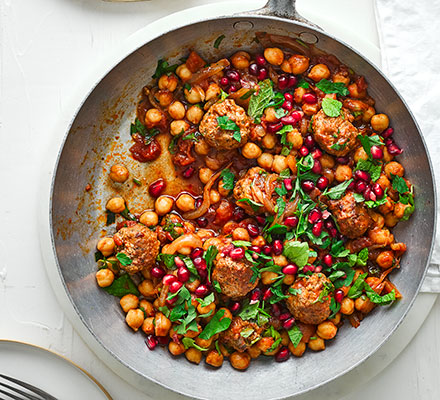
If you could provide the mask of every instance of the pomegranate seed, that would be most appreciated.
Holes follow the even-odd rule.
[[[241,307],[240,303],[238,302],[234,302],[229,308],[232,313],[237,313]]]
[[[328,229],[332,229],[334,227],[334,223],[332,219],[329,219],[325,221],[325,228]]]
[[[177,276],[179,281],[183,283],[187,282],[189,280],[190,276],[189,270],[185,267],[180,267],[177,272]]]
[[[373,159],[381,159],[383,156],[383,152],[381,148],[379,146],[373,145],[370,150]]]
[[[295,125],[298,121],[295,117],[291,115],[288,115],[281,118],[281,123],[284,125]]]
[[[175,276],[170,274],[166,274],[162,279],[163,285],[167,285],[169,286],[174,282],[176,281],[176,277]]]
[[[272,244],[272,250],[274,255],[281,255],[283,251],[283,245],[281,241],[279,240],[274,240],[274,241]]]
[[[259,215],[255,217],[257,221],[260,225],[265,225],[266,223],[266,218],[260,215]]]
[[[364,198],[368,201],[369,200],[375,201],[376,200],[376,196],[372,191],[371,187],[368,186],[365,190],[363,194]]]
[[[282,107],[284,110],[291,111],[293,108],[292,102],[291,102],[287,100],[285,100],[282,105]]]
[[[195,168],[193,167],[189,167],[182,173],[183,177],[187,179],[191,177],[193,174],[195,170]]]
[[[258,227],[259,226],[257,226],[253,224],[248,224],[247,227],[248,232],[251,237],[257,237],[259,235],[260,231]]]
[[[348,164],[349,160],[349,158],[347,157],[338,157],[336,160],[339,164],[343,164],[344,165]]]
[[[302,183],[302,189],[307,193],[312,191],[315,187],[313,181],[307,180]]]
[[[271,305],[271,314],[276,317],[280,316],[281,310],[279,305],[275,303]]]
[[[310,265],[305,265],[302,270],[303,273],[307,273],[307,272],[311,271],[311,267],[313,266]]]
[[[356,170],[354,174],[357,179],[361,180],[366,181],[366,182],[370,180],[370,176],[368,172],[360,170]]]
[[[199,227],[204,228],[208,225],[208,221],[206,217],[200,217],[196,220]]]
[[[284,96],[285,100],[286,100],[290,102],[294,101],[292,100],[294,99],[292,94],[290,93],[286,93],[288,92],[284,93]]]
[[[203,203],[203,199],[200,197],[199,197],[195,199],[195,205],[196,209],[201,207],[202,203]]]
[[[329,267],[331,267],[333,263],[333,258],[330,254],[326,254],[325,256],[324,254],[323,260],[324,264]]]
[[[227,86],[229,83],[229,79],[226,77],[222,77],[220,80],[220,84],[223,86]]]
[[[169,286],[169,292],[173,293],[177,293],[180,289],[182,287],[183,283],[178,281],[173,281]]]
[[[344,293],[343,290],[339,289],[338,288],[335,292],[334,296],[335,300],[339,303],[341,303],[344,297]]]
[[[261,253],[261,248],[258,246],[252,246],[249,248],[252,252],[253,251],[257,253]]]
[[[260,66],[264,66],[266,63],[266,61],[263,55],[259,54],[257,55],[256,55],[255,59],[256,63]]]
[[[169,336],[161,336],[157,337],[158,344],[162,346],[164,346],[168,344],[170,339]]]
[[[272,250],[271,248],[272,247],[268,245],[264,245],[262,248],[263,253],[266,255],[270,255]]]
[[[291,316],[291,314],[287,312],[283,312],[285,313],[281,313],[279,317],[280,322],[281,321],[284,321],[290,318]]]
[[[198,297],[205,297],[209,290],[207,286],[205,284],[201,284],[195,289],[194,294]]]
[[[287,190],[289,191],[293,189],[292,183],[292,179],[291,178],[287,178],[283,180],[284,185],[286,189]]]
[[[268,288],[264,293],[263,297],[263,301],[265,301],[269,299],[272,295],[272,293],[271,288]]]
[[[150,350],[154,350],[158,343],[158,341],[156,337],[152,335],[148,335],[145,341],[146,344],[149,349]]]
[[[320,265],[319,265],[315,267],[315,272],[318,273],[322,271],[323,267]]]
[[[322,167],[320,161],[316,159],[315,161],[314,159],[314,164],[312,168],[312,172],[316,174],[320,174],[322,171]]]
[[[293,75],[289,75],[288,78],[288,83],[287,87],[289,88],[294,87],[297,83],[297,78]]]
[[[179,298],[177,297],[179,296],[175,296],[175,297],[166,300],[166,303],[171,306],[175,304]]]
[[[261,290],[258,288],[257,288],[253,290],[250,297],[250,303],[252,304],[257,302],[260,298],[261,294]]]
[[[323,154],[321,150],[319,149],[315,149],[311,152],[313,159],[319,159]]]
[[[297,273],[298,269],[297,265],[293,264],[289,264],[283,268],[282,271],[284,274],[289,275],[295,275]]]
[[[295,120],[299,121],[301,120],[303,116],[303,112],[301,111],[295,111],[290,114],[291,117],[295,118]]]
[[[314,236],[319,237],[321,235],[323,228],[323,223],[322,221],[318,221],[312,228],[312,233]]]
[[[174,261],[175,265],[179,268],[180,267],[184,267],[185,265],[184,261],[179,257],[177,256],[174,257]]]
[[[309,153],[309,151],[307,147],[306,146],[302,146],[299,150],[300,155],[303,157],[307,156]]]
[[[161,178],[151,183],[148,189],[149,190],[149,194],[153,197],[159,197],[162,192],[165,188],[166,185],[164,180]]]
[[[197,257],[193,259],[194,266],[197,268],[195,269],[202,270],[207,268],[206,260],[201,257]]]
[[[310,104],[315,104],[317,101],[317,96],[315,94],[311,93],[305,93],[302,98],[305,103]]]
[[[313,147],[315,144],[315,142],[312,136],[310,135],[309,135],[304,138],[304,145],[309,149],[313,148]]]
[[[292,318],[289,318],[284,321],[283,320],[283,325],[282,325],[284,329],[288,330],[292,328],[295,322],[295,320],[292,316]]]
[[[208,277],[208,273],[206,269],[201,269],[197,271],[200,278],[201,282],[205,282],[206,281]]]
[[[228,90],[229,93],[233,93],[237,91],[238,89],[235,85],[231,85]]]
[[[254,76],[257,76],[259,71],[258,65],[255,63],[253,63],[249,65],[249,73]]]
[[[244,209],[240,207],[236,207],[233,211],[233,212],[232,216],[234,221],[238,222],[245,218],[245,213]]]
[[[194,258],[202,257],[204,252],[203,248],[197,247],[193,249],[190,255],[191,259],[196,259]]]
[[[363,181],[357,181],[355,185],[355,189],[357,193],[362,193],[366,190],[367,186],[367,184]]]
[[[394,129],[392,128],[388,128],[382,133],[382,137],[384,138],[388,138],[392,136],[394,132]]]
[[[383,197],[384,193],[384,191],[381,186],[377,183],[375,183],[372,188],[376,196],[380,198]]]
[[[239,82],[240,80],[240,75],[237,71],[233,70],[228,70],[226,73],[226,77],[229,78],[230,81],[235,82]]]
[[[158,278],[158,279],[162,278],[165,274],[165,271],[160,267],[159,267],[156,266],[151,269],[151,274],[154,278]]]
[[[229,245],[223,248],[222,250],[222,254],[226,255],[224,256],[229,256],[231,250],[232,250],[236,247],[232,244],[229,244]]]
[[[299,220],[298,217],[294,216],[289,216],[291,217],[287,217],[284,221],[284,225],[285,225],[292,228],[297,226]]]
[[[399,155],[404,151],[398,147],[395,143],[393,143],[387,146],[387,148],[388,152],[392,155],[394,156]]]
[[[324,190],[329,184],[329,179],[325,176],[321,176],[317,181],[316,186],[319,188],[317,189]]]
[[[336,228],[331,228],[329,231],[330,236],[333,238],[335,238],[337,236],[338,232]]]
[[[267,78],[268,74],[268,70],[264,67],[261,67],[259,71],[257,76],[258,80],[262,81],[263,80]]]
[[[229,256],[234,260],[239,260],[243,258],[245,254],[245,252],[244,248],[238,247],[232,250],[231,251]]]
[[[322,213],[318,208],[317,210],[316,208],[311,210],[308,216],[308,220],[311,224],[315,223],[322,218]]]
[[[385,140],[385,145],[387,146],[394,143],[394,140],[392,138],[388,138],[386,139]]]
[[[283,128],[283,123],[281,122],[277,122],[275,123],[271,123],[267,125],[267,130],[268,132],[273,133],[277,132]]]
[[[288,84],[288,80],[287,76],[283,75],[280,75],[278,79],[278,88],[281,90],[287,89],[286,88]]]

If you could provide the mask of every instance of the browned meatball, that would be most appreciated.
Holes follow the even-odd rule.
[[[238,299],[243,297],[256,287],[258,283],[258,278],[252,284],[251,280],[253,273],[250,263],[246,261],[235,261],[228,257],[219,256],[215,261],[215,266],[212,275],[212,280],[219,283],[223,294],[233,299]]]
[[[356,202],[352,193],[349,192],[339,200],[333,200],[329,202],[330,209],[336,219],[341,233],[349,238],[356,238],[361,236],[366,232],[372,221],[364,205]]]
[[[254,323],[247,321],[242,320],[240,317],[234,317],[230,326],[221,336],[220,341],[227,346],[236,350],[240,352],[244,352],[254,343],[259,340],[263,328]]]
[[[328,117],[321,109],[315,116],[314,114],[312,124],[315,141],[327,152],[336,156],[343,156],[347,154],[356,147],[358,131],[351,122],[353,121],[353,115],[344,108],[341,111],[341,115],[337,117]]]
[[[133,274],[153,265],[159,252],[160,243],[157,237],[157,234],[141,224],[136,224],[131,226],[121,228],[114,236],[114,240],[117,246],[117,250],[119,253],[123,253],[131,259],[132,263],[126,266],[121,265],[121,268],[125,269],[128,273]]]
[[[243,108],[239,106],[231,99],[227,99],[211,106],[208,111],[204,116],[199,126],[199,131],[204,137],[207,143],[211,146],[218,149],[228,150],[238,148],[244,145],[248,140],[250,129],[250,120]],[[235,130],[227,130],[219,128],[218,117],[225,116],[236,124],[240,130],[241,141],[237,141],[234,137]]]
[[[254,167],[249,169],[243,178],[237,181],[234,188],[234,197],[237,201],[237,205],[243,208],[248,214],[252,215],[260,213],[267,212],[274,214],[275,212],[276,196],[274,199],[273,195],[276,195],[275,190],[276,187],[281,187],[278,174],[271,174],[259,167]],[[248,199],[254,202],[253,204],[247,201],[240,201],[244,199]]]
[[[330,287],[331,283],[325,275],[321,273],[315,273],[311,275],[297,280],[292,284],[292,289],[296,289],[296,294],[289,297],[286,301],[288,307],[293,316],[298,320],[306,324],[318,324],[327,319],[330,314],[330,304],[331,300],[329,294],[323,295],[321,299],[319,298],[326,285]]]

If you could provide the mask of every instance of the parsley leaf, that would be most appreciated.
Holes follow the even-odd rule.
[[[223,34],[218,37],[217,38],[214,43],[214,48],[217,49],[218,49],[221,43],[225,37],[225,34],[224,36]]]
[[[341,143],[343,144],[337,142],[330,146],[330,148],[335,150],[337,151],[345,149],[346,145],[347,147],[348,142]]]
[[[332,99],[333,98],[324,98],[322,102],[322,108],[325,114],[330,117],[337,117],[340,115],[342,107],[342,103],[340,101]]]
[[[273,85],[271,79],[266,79],[266,80],[259,82],[259,90],[258,94],[253,94],[250,99],[248,110],[248,115],[253,118],[256,123],[260,122],[260,119],[263,114],[265,108],[269,107],[269,104],[274,96]]]
[[[343,96],[348,96],[349,92],[346,86],[341,82],[337,82],[335,83],[330,81],[326,79],[323,79],[317,83],[316,87],[322,91],[327,94],[335,93],[340,95]]]
[[[227,116],[219,116],[221,117],[217,117],[217,122],[220,129],[226,130],[239,131],[240,129],[236,123]]]
[[[220,177],[223,179],[223,185],[224,189],[228,190],[232,190],[234,187],[234,183],[235,175],[228,169],[224,169],[221,173]]]
[[[331,315],[327,318],[330,319],[331,319],[335,317],[335,316],[339,311],[341,307],[341,304],[337,302],[336,301],[334,297],[333,298],[332,296],[330,305]]]
[[[326,189],[323,194],[333,200],[340,199],[344,193],[345,193],[347,188],[351,183],[354,180],[352,179],[349,180],[344,182],[336,186],[335,186],[328,190]]]
[[[403,194],[409,191],[409,188],[405,180],[401,177],[397,175],[392,175],[393,179],[392,184],[393,189],[400,193],[401,194]]]
[[[379,136],[378,135],[368,136],[358,135],[357,137],[360,141],[369,159],[372,160],[371,148],[373,145],[382,146],[383,144]]]
[[[208,278],[210,282],[211,271],[214,259],[215,259],[218,253],[218,249],[215,245],[210,245],[204,254],[203,257],[205,259],[207,266]]]
[[[159,78],[163,75],[165,74],[169,75],[176,70],[178,66],[177,64],[171,65],[166,61],[162,59],[160,59],[157,64],[157,66],[154,75],[151,77],[154,79]]]
[[[132,260],[124,253],[120,252],[116,254],[116,257],[120,263],[124,266],[128,266],[132,264]]]
[[[342,258],[347,256],[351,253],[350,252],[349,250],[345,248],[344,244],[345,243],[341,240],[334,242],[331,247],[330,252],[331,255],[337,258]]]
[[[228,329],[231,323],[231,319],[226,317],[222,318],[225,314],[225,310],[221,309],[214,315],[210,321],[205,327],[203,331],[199,334],[199,338],[207,340],[216,334]]]
[[[309,245],[305,242],[294,241],[290,241],[285,244],[283,253],[288,259],[294,263],[300,268],[304,267],[307,263],[309,256]]]
[[[133,294],[139,296],[140,294],[135,284],[131,278],[129,274],[125,274],[115,279],[111,285],[103,288],[106,292],[112,295],[120,298],[128,294]]]

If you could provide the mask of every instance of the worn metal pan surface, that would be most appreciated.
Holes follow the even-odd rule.
[[[72,303],[85,325],[107,351],[139,375],[180,393],[202,399],[268,399],[283,398],[306,392],[343,374],[363,361],[382,345],[403,319],[418,293],[430,256],[435,224],[435,193],[431,166],[420,131],[405,103],[391,84],[377,69],[353,49],[303,20],[296,12],[294,1],[272,0],[262,10],[252,13],[205,20],[170,31],[145,44],[116,65],[94,86],[79,108],[67,133],[56,167],[52,188],[51,214],[52,240],[60,274]],[[103,233],[105,200],[116,193],[122,193],[133,210],[138,212],[152,205],[146,193],[146,184],[163,174],[173,183],[167,187],[170,193],[179,191],[179,182],[168,159],[164,157],[149,165],[132,162],[127,153],[130,139],[128,134],[140,90],[150,80],[158,58],[165,57],[174,61],[188,54],[188,48],[194,48],[208,60],[214,60],[222,55],[229,55],[238,49],[257,51],[260,45],[253,40],[257,31],[302,38],[305,42],[315,42],[318,48],[337,57],[368,80],[370,94],[376,101],[376,109],[390,115],[399,145],[406,150],[400,157],[406,169],[406,175],[415,186],[417,210],[409,222],[402,223],[395,231],[396,238],[408,244],[408,253],[403,257],[401,269],[392,278],[404,297],[390,308],[378,308],[356,329],[345,326],[325,350],[280,364],[264,358],[256,360],[245,373],[234,370],[227,363],[217,372],[204,365],[196,367],[183,359],[175,359],[166,351],[147,351],[142,334],[133,334],[122,321],[123,317],[118,303],[96,287],[94,252],[97,237]],[[109,167],[118,160],[127,164],[132,174],[143,181],[144,185],[135,187],[131,184],[116,187],[107,179]],[[226,36],[219,51],[213,48],[213,41],[221,34]],[[92,190],[84,190],[88,184]]]

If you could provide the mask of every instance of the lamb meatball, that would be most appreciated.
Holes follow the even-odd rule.
[[[219,256],[215,261],[215,266],[212,275],[212,280],[219,283],[223,294],[233,299],[238,299],[243,297],[256,287],[258,283],[258,278],[252,284],[251,280],[254,272],[251,269],[251,264],[246,261],[235,261],[228,257]]]
[[[240,317],[234,317],[229,328],[220,336],[220,341],[227,346],[233,348],[239,352],[243,352],[247,350],[260,336],[263,328],[254,323],[247,321],[242,320]]]
[[[356,147],[357,142],[358,130],[353,126],[352,122],[354,118],[350,112],[343,108],[341,111],[341,115],[337,117],[328,117],[322,109],[315,115],[313,117],[312,128],[313,126],[314,137],[317,143],[328,153],[339,157],[344,156]]]
[[[160,243],[157,237],[157,234],[141,224],[136,224],[131,226],[121,228],[113,237],[116,244],[118,253],[122,253],[129,257],[133,262],[129,265],[125,266],[121,265],[121,268],[125,269],[128,273],[133,274],[153,265],[159,252]]]
[[[199,126],[199,130],[209,145],[217,149],[229,150],[241,147],[248,141],[250,130],[250,119],[243,108],[239,106],[232,99],[227,99],[223,101],[212,105],[205,114]],[[239,141],[234,138],[235,130],[227,130],[219,128],[218,117],[226,116],[239,127],[240,131],[241,140]]]
[[[341,233],[349,238],[356,238],[361,236],[366,232],[372,221],[364,205],[356,202],[353,193],[349,192],[338,200],[333,200],[329,202],[329,207],[337,221]]]
[[[237,201],[237,205],[241,207],[250,215],[266,212],[273,214],[275,213],[276,198],[271,197],[276,193],[274,191],[276,187],[281,187],[277,174],[271,174],[259,167],[254,167],[249,169],[243,178],[237,181],[234,188],[234,197]],[[258,204],[261,204],[261,207],[253,206],[246,201],[240,201],[244,199],[248,199]]]
[[[331,283],[325,275],[321,273],[315,273],[309,276],[299,279],[298,278],[290,288],[297,290],[297,294],[289,297],[286,301],[288,308],[294,317],[296,319],[306,324],[319,324],[328,318],[330,314],[330,304],[331,300],[329,295],[324,295],[322,299],[318,300],[320,295],[325,288],[325,286],[331,286]]]

